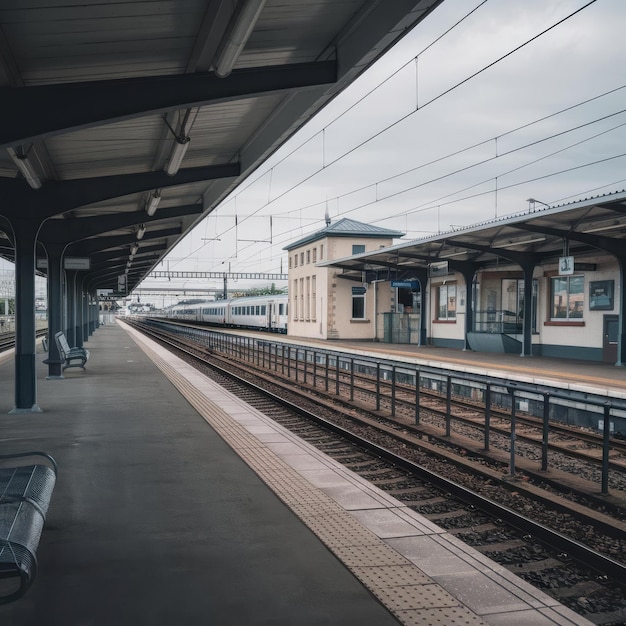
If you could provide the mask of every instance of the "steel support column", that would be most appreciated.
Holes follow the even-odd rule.
[[[76,279],[77,271],[73,270],[66,270],[67,281],[66,284],[67,320],[66,338],[71,347],[76,346],[81,347],[82,343],[78,343],[79,339],[78,334],[79,317],[77,307],[77,290]]]
[[[532,288],[533,284],[533,275],[535,267],[535,263],[532,261],[521,264],[523,272],[524,290],[523,322],[522,330],[523,336],[521,357],[533,356],[532,349],[532,334],[533,292]]]
[[[32,219],[12,219],[11,224],[14,236],[15,254],[15,277],[16,283],[15,306],[15,408],[9,413],[34,413],[43,411],[37,404],[35,309],[35,252],[37,235],[42,222]]]
[[[48,366],[48,379],[59,379],[63,378],[62,368],[63,362],[54,337],[57,332],[63,330],[63,285],[62,281],[63,271],[62,266],[64,245],[52,244],[46,244],[46,248],[48,264],[47,275],[48,299],[48,358],[44,361]]]

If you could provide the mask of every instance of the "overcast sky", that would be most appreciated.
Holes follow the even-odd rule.
[[[536,36],[588,4],[589,0],[447,0],[246,180],[237,191],[173,250],[162,269],[179,270],[251,272],[287,272],[285,244],[323,227],[326,210],[333,221],[346,217],[406,232],[406,241],[528,210],[530,197],[552,205],[626,188],[626,111],[626,39],[622,33],[626,18],[625,0],[599,0],[544,34]],[[509,54],[534,36],[536,40]],[[144,280],[144,288],[158,283]]]

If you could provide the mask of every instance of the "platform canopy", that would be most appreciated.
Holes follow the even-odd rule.
[[[342,277],[356,281],[382,279],[405,279],[418,275],[435,275],[439,272],[462,271],[495,268],[502,265],[548,262],[558,263],[561,258],[573,256],[575,263],[603,251],[622,259],[626,258],[626,190],[557,206],[539,206],[531,200],[528,211],[424,238],[401,243],[389,247],[317,264],[340,268]]]
[[[119,275],[126,272],[128,292],[139,283],[192,227],[214,210],[223,199],[326,104],[444,0],[165,0],[108,2],[100,0],[17,0],[0,4],[0,256],[13,261],[15,240],[28,241],[27,225],[37,228],[37,258],[53,251],[74,259],[89,259],[89,288],[117,288]]]

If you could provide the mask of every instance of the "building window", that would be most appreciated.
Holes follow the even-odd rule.
[[[310,258],[311,258],[310,254],[310,250],[307,250],[306,253],[306,263],[309,264],[310,264]]]
[[[353,244],[352,247],[352,253],[353,255],[365,252],[365,245],[363,244]]]
[[[579,320],[583,317],[584,299],[584,276],[559,276],[551,278],[551,310],[550,317],[554,320]]]
[[[289,269],[293,268],[292,267],[292,258],[290,254],[289,259]]]
[[[503,325],[503,332],[514,332],[521,333],[523,330],[523,324],[525,293],[524,280],[515,278],[502,279],[501,298],[501,314]],[[537,279],[533,279],[532,284],[532,309],[531,328],[532,332],[536,332],[537,326],[537,305],[538,283]]]
[[[298,265],[298,253],[294,254],[294,267],[297,267]]]
[[[352,298],[352,319],[356,320],[356,319],[360,320],[365,319],[365,293],[353,293]]]
[[[437,294],[438,298],[438,312],[437,319],[442,320],[456,320],[456,285],[439,285]]]
[[[317,248],[313,248],[312,251],[312,260],[314,264],[317,260]]]
[[[311,300],[310,285],[310,277],[306,276],[306,320],[309,321],[310,319]]]
[[[301,266],[304,265],[304,251],[300,253],[300,264]]]
[[[304,278],[300,278],[300,320],[303,321],[304,319]]]
[[[320,260],[323,260],[324,258],[324,245],[322,244],[320,244]]]
[[[311,320],[316,322],[316,275],[311,276],[311,289],[312,303]],[[314,251],[315,253],[315,248]]]
[[[292,301],[293,321],[297,320],[298,298],[298,280],[294,278],[293,283],[293,296]]]

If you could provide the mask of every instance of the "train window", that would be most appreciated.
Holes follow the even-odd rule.
[[[260,307],[258,304],[256,307],[256,313],[255,313],[257,316],[261,314],[260,311]]]
[[[266,315],[266,305],[262,305],[260,314],[262,315]]]
[[[279,304],[279,315],[284,315],[284,304],[280,303],[282,304]]]

